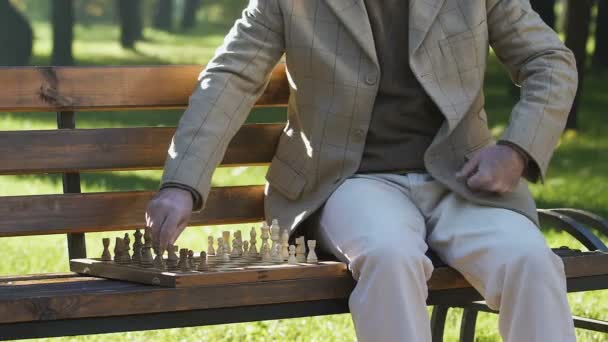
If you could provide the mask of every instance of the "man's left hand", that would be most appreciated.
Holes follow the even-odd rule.
[[[517,186],[525,168],[525,159],[521,154],[508,145],[496,145],[484,148],[477,152],[464,166],[456,175],[459,180],[465,181],[469,188],[474,191],[484,191],[498,193],[506,193],[514,191]]]

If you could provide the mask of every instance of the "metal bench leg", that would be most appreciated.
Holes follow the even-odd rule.
[[[464,307],[464,311],[462,316],[460,330],[460,335],[459,342],[474,342],[476,328],[476,324],[478,316],[478,310],[474,308],[470,307]]]
[[[432,313],[431,320],[432,342],[442,342],[444,337],[445,325],[448,311],[450,307],[442,305],[434,305]]]

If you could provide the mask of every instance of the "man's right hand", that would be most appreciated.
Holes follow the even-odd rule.
[[[151,228],[153,240],[153,245],[160,247],[160,251],[165,251],[168,245],[172,245],[187,226],[192,212],[193,204],[192,194],[186,190],[175,188],[163,188],[149,203],[145,214],[147,226]]]

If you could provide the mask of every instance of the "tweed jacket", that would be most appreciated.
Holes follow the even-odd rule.
[[[212,174],[221,160],[229,142],[244,122],[257,99],[265,89],[270,73],[283,56],[286,62],[291,93],[288,108],[288,120],[266,178],[265,209],[267,219],[278,218],[281,226],[293,229],[321,206],[338,186],[358,170],[381,74],[371,28],[363,0],[252,0],[200,77],[199,83],[182,118],[170,147],[162,183],[180,183],[196,189],[205,201],[210,189]],[[503,194],[473,192],[454,176],[471,154],[495,142],[488,128],[483,92],[484,75],[490,46],[509,72],[513,80],[522,87],[521,98],[512,111],[511,120],[501,139],[516,145],[526,151],[539,170],[542,180],[565,123],[577,86],[577,74],[573,55],[531,8],[528,0],[410,0],[409,43],[409,63],[415,76],[445,117],[445,121],[425,154],[425,165],[429,173],[448,188],[473,202],[517,211],[538,223],[535,205],[524,179],[514,192]]]

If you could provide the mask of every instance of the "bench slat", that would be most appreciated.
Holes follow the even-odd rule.
[[[27,111],[84,111],[97,110],[154,109],[182,108],[187,105],[188,99],[196,85],[198,76],[204,66],[149,66],[127,67],[76,67],[0,68],[0,83],[2,87],[0,94],[0,111],[22,112]],[[284,65],[280,63],[274,71],[269,84],[264,94],[257,103],[258,106],[285,106],[288,100],[289,90]]]
[[[0,197],[0,237],[85,232],[111,231],[136,228],[145,226],[144,213],[148,202],[156,192],[139,191],[137,192],[122,192],[31,196],[14,196]],[[240,186],[236,187],[221,187],[212,189],[205,211],[192,215],[191,225],[209,225],[259,222],[263,220],[264,214],[263,206],[264,186]]]
[[[347,299],[354,286],[354,282],[349,274],[343,276],[306,279],[274,281],[245,284],[204,286],[184,288],[162,288],[108,280],[82,281],[88,278],[76,279],[73,283],[67,282],[45,284],[42,279],[22,286],[2,286],[2,278],[0,278],[0,314],[0,323],[7,323],[48,320],[112,316],[233,307],[331,299]],[[592,281],[592,277],[608,275],[608,254],[598,253],[575,256],[567,256],[563,258],[566,272],[570,285],[578,281],[578,288],[597,289],[602,285]],[[471,285],[457,272],[447,267],[437,267],[428,283],[429,289],[429,302],[434,302],[435,298],[452,291],[470,289]],[[590,280],[584,287],[580,285],[586,279]],[[463,302],[468,299],[461,296]]]
[[[147,128],[128,128],[61,130],[27,131],[10,131],[0,132],[0,174],[19,174],[127,170],[158,169],[163,167],[171,139],[176,128]],[[257,124],[246,125],[239,131],[230,144],[223,161],[223,166],[261,165],[271,162],[284,124]]]

